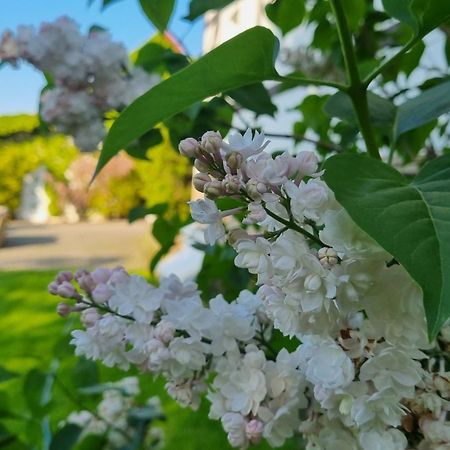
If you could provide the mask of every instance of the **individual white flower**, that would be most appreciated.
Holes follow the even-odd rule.
[[[189,202],[192,218],[197,222],[208,225],[205,230],[204,235],[206,243],[212,245],[218,240],[224,237],[226,232],[222,220],[223,216],[217,207],[214,201],[207,199],[203,199]]]
[[[370,395],[364,395],[354,399],[351,412],[353,419],[360,429],[368,429],[386,426],[398,427],[401,423],[402,416],[406,414],[406,408],[400,404],[400,398],[393,390],[388,388]]]
[[[249,127],[243,135],[239,133],[235,133],[230,135],[228,139],[228,144],[223,141],[221,147],[224,151],[226,155],[232,152],[239,152],[246,159],[263,151],[265,147],[269,144],[269,141],[265,141],[265,136],[262,132],[261,134],[256,131],[252,137],[252,131]]]
[[[377,389],[380,390],[391,388],[394,393],[402,397],[411,398],[414,396],[415,387],[422,379],[422,370],[419,363],[410,358],[407,353],[396,348],[390,347],[386,347],[373,357],[368,359],[361,367],[360,372],[360,379],[364,381],[372,381]]]
[[[223,428],[227,434],[229,443],[232,447],[244,449],[248,447],[249,439],[247,438],[246,429],[247,421],[241,414],[229,412],[224,415],[221,420]]]
[[[391,429],[380,431],[373,430],[373,431],[362,432],[359,436],[359,442],[362,449],[367,450],[404,450],[407,448],[408,444],[406,437],[400,430],[391,428]]]
[[[292,437],[299,426],[300,420],[298,413],[298,403],[294,400],[292,400],[278,409],[274,413],[267,408],[261,408],[259,416],[264,423],[264,428],[263,435],[264,437],[272,447],[279,447],[283,445],[288,438]]]
[[[165,387],[169,395],[179,403],[183,407],[189,407],[195,411],[199,408],[201,400],[201,395],[206,389],[206,384],[201,380],[189,380],[181,382],[170,381],[166,383]]]
[[[207,346],[200,341],[193,338],[184,338],[178,337],[173,339],[169,345],[169,349],[172,359],[170,362],[170,371],[173,377],[177,378],[183,376],[188,376],[193,372],[200,371],[206,363]]]
[[[112,289],[112,295],[108,302],[109,306],[120,314],[127,316],[132,316],[137,322],[144,323],[150,323],[153,317],[154,312],[160,307],[162,298],[162,292],[148,283],[143,277],[134,275],[129,277],[128,282],[116,285]]]
[[[341,348],[333,340],[316,336],[309,336],[304,338],[303,344],[299,346],[298,353],[300,368],[304,372],[307,379],[313,384],[325,389],[333,389],[344,388],[353,381],[355,372],[353,363]]]
[[[332,200],[332,194],[330,190],[323,181],[316,179],[311,179],[306,182],[301,181],[298,188],[293,182],[289,181],[284,184],[284,188],[291,200],[291,208],[293,216],[299,222],[303,222],[306,218],[314,221],[320,226],[323,222],[323,216],[329,207]]]
[[[297,178],[307,176],[314,176],[317,171],[318,165],[318,159],[315,153],[308,151],[301,151],[296,155],[295,160],[295,166],[297,174]]]
[[[435,420],[426,417],[421,420],[419,424],[420,428],[426,439],[431,443],[436,445],[439,444],[443,445],[442,449],[444,449],[450,445],[450,423],[447,421],[439,420]],[[434,450],[435,447],[430,447]]]
[[[238,241],[235,248],[238,254],[235,259],[235,264],[237,267],[246,268],[251,273],[258,274],[258,283],[261,283],[269,278],[271,271],[271,267],[268,255],[270,244],[266,239],[259,237],[254,241],[252,240],[242,240]]]
[[[210,338],[212,339],[211,350],[214,355],[220,355],[227,351],[237,350],[237,341],[246,342],[250,341],[255,334],[255,323],[254,318],[248,315],[248,311],[239,304],[234,302],[230,303],[226,302],[221,294],[209,301],[209,306],[211,311],[217,319],[211,323],[211,326],[206,334]]]
[[[164,305],[166,312],[166,316],[163,317],[173,324],[174,328],[187,331],[191,336],[200,338],[204,330],[210,328],[215,322],[214,318],[210,310],[204,307],[199,296],[195,296],[193,297],[189,297],[182,300],[165,300]]]
[[[239,413],[245,416],[252,412],[252,414],[257,414],[260,404],[265,398],[267,390],[263,369],[266,359],[263,351],[259,350],[253,346],[247,346],[245,355],[242,358],[238,353],[229,354],[225,357],[219,360],[217,366],[217,375],[213,383],[213,388],[222,394],[225,400],[224,403],[228,411]]]

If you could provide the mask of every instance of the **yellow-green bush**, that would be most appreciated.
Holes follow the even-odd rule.
[[[0,204],[6,205],[12,213],[19,205],[23,179],[25,175],[43,164],[52,176],[52,180],[47,187],[52,202],[51,207],[52,214],[63,212],[63,203],[69,201],[75,204],[81,217],[85,217],[95,213],[108,217],[126,217],[129,210],[138,205],[151,206],[158,203],[169,203],[171,210],[185,217],[188,213],[187,202],[190,196],[190,187],[191,167],[189,161],[181,156],[173,149],[166,135],[163,143],[149,150],[150,161],[133,160],[124,153],[112,161],[102,172],[92,187],[88,190],[89,181],[95,167],[97,155],[80,154],[73,145],[71,139],[62,135],[52,134],[39,135],[37,131],[38,121],[37,116],[22,115],[0,117]]]

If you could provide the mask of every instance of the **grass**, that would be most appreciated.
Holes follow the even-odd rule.
[[[0,365],[12,371],[24,374],[35,367],[46,372],[57,355],[61,362],[58,376],[64,380],[68,387],[74,390],[77,382],[74,370],[78,361],[73,355],[73,351],[68,345],[70,329],[75,326],[74,322],[59,318],[55,312],[57,299],[47,293],[47,285],[55,275],[55,271],[21,271],[19,272],[0,272],[0,350],[1,357]],[[140,375],[141,386],[145,396],[156,395],[160,397],[167,420],[162,426],[165,431],[165,450],[187,450],[230,449],[220,423],[207,419],[208,403],[204,401],[199,411],[195,412],[181,408],[165,394],[163,380],[153,380],[151,376]],[[23,398],[23,376],[0,386],[14,402],[14,410],[20,412],[21,408],[25,408],[27,399]],[[55,388],[53,407],[51,411],[53,425],[66,416],[69,411],[79,409],[74,404]],[[124,373],[99,366],[101,382],[120,378]],[[299,447],[291,442],[283,448],[289,450]],[[267,445],[261,444],[258,449],[267,449]],[[8,426],[15,428],[13,423],[8,422]],[[28,430],[20,429],[21,432],[28,433]]]

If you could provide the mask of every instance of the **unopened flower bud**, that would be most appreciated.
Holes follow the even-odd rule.
[[[84,309],[81,313],[81,320],[84,325],[88,328],[94,326],[96,323],[100,318],[101,317],[98,311],[94,308],[86,308],[88,309]]]
[[[58,273],[56,277],[56,282],[61,283],[65,281],[69,281],[68,282],[72,281],[73,277],[73,274],[69,271],[62,271]]]
[[[240,168],[243,162],[243,157],[241,153],[235,152],[230,152],[226,157],[226,162],[231,172],[231,173],[236,174],[238,169]]]
[[[167,344],[172,341],[173,337],[174,337],[175,329],[172,323],[166,320],[161,320],[157,325],[155,328],[154,332],[154,336],[158,339],[165,344]]]
[[[206,152],[213,154],[218,152],[219,151],[222,144],[222,138],[219,132],[211,131],[206,131],[208,132],[204,133],[201,139],[201,145]]]
[[[322,247],[318,252],[318,257],[321,264],[324,268],[329,269],[335,266],[338,262],[338,257],[337,253],[334,249],[326,247]]]
[[[110,289],[106,284],[102,283],[99,283],[92,292],[92,296],[95,302],[100,303],[106,303],[112,295],[112,293]]]
[[[207,184],[211,182],[212,181],[208,174],[204,173],[198,173],[194,175],[193,180],[193,184],[196,190],[200,192],[204,192],[205,186]]]
[[[196,159],[194,162],[194,167],[201,173],[208,173],[210,170],[209,166],[203,161],[199,159]]]
[[[112,272],[109,282],[111,284],[114,286],[125,283],[129,280],[129,275],[123,267],[116,267]]]
[[[255,200],[261,198],[261,195],[267,192],[267,187],[265,184],[260,182],[255,179],[251,179],[247,182],[246,187],[247,191],[251,198]]]
[[[245,431],[247,437],[252,444],[258,444],[261,440],[264,427],[263,423],[259,420],[255,419],[252,419],[246,424]]]
[[[93,279],[96,284],[104,283],[108,282],[111,275],[111,270],[106,268],[96,268],[91,274],[92,279]]]
[[[234,245],[243,240],[252,240],[252,237],[244,230],[240,228],[238,228],[229,232],[228,236],[228,240],[229,244],[233,246]]]
[[[310,176],[316,172],[318,167],[318,159],[314,152],[308,151],[302,151],[297,154],[295,158],[298,172],[300,176],[306,176],[304,175]]]
[[[223,190],[222,183],[218,181],[212,181],[210,182],[205,184],[204,191],[205,195],[209,198],[216,198],[222,195],[223,195],[224,191]]]
[[[57,289],[57,295],[64,298],[77,298],[78,294],[75,288],[70,282],[66,281],[65,281],[60,284],[59,285]]]
[[[198,155],[199,147],[199,142],[195,139],[191,137],[181,140],[178,147],[180,154],[187,157],[192,158],[196,157]]]
[[[81,289],[89,294],[94,290],[97,284],[92,277],[90,273],[88,273],[88,274],[80,276],[77,280],[79,285]]]
[[[58,314],[62,317],[67,317],[72,311],[72,309],[70,305],[66,303],[59,303],[57,306],[56,310]]]
[[[226,175],[226,176],[222,182],[223,187],[226,193],[230,194],[234,194],[239,193],[241,185],[241,180],[238,176],[232,175]]]
[[[58,295],[58,291],[59,283],[58,284],[55,280],[48,285],[48,292],[53,295]]]

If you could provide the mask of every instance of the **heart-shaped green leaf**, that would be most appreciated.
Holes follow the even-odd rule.
[[[96,170],[96,175],[111,158],[132,141],[141,136],[159,123],[186,109],[193,104],[213,95],[269,79],[278,79],[279,76],[274,67],[274,59],[278,50],[278,41],[271,31],[262,27],[254,27],[242,33],[213,50],[198,60],[157,85],[129,105],[114,122],[105,140]]]
[[[434,337],[450,314],[450,155],[446,155],[427,163],[411,183],[392,167],[382,162],[363,155],[342,154],[334,156],[326,161],[324,179],[334,192],[338,201],[347,211],[358,226],[366,232],[401,263],[422,289],[430,339]]]

